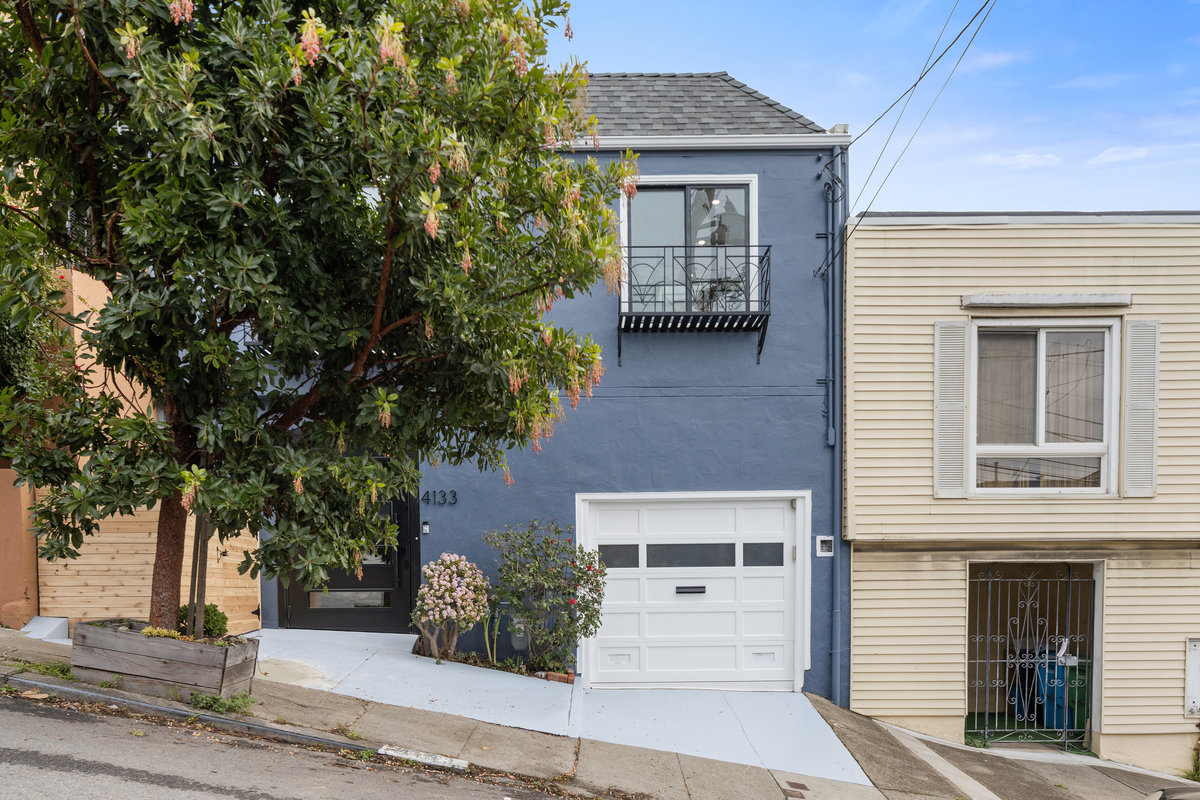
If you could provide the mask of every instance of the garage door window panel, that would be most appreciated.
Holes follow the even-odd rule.
[[[639,546],[635,544],[612,544],[599,546],[600,557],[606,569],[637,569],[640,565]]]
[[[766,543],[743,543],[743,566],[750,567],[780,567],[784,565],[784,542],[768,542]]]
[[[736,545],[732,542],[726,543],[692,543],[648,544],[646,548],[647,568],[697,568],[730,567],[736,566]]]

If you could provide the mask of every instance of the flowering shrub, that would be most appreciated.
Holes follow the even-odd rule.
[[[605,571],[597,553],[575,545],[571,528],[564,529],[556,523],[544,523],[534,520],[524,525],[485,533],[483,539],[499,551],[498,585],[494,591],[495,601],[508,604],[513,628],[527,633],[529,640],[528,664],[531,669],[557,669],[572,660],[574,650],[580,638],[593,636],[599,630]]]
[[[424,582],[418,591],[416,604],[412,618],[422,635],[422,643],[418,651],[438,659],[455,654],[458,636],[484,619],[488,612],[489,581],[476,566],[460,555],[443,553],[439,559],[422,567]]]

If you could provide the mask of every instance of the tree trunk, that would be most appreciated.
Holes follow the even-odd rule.
[[[152,579],[150,621],[151,625],[174,630],[178,624],[178,614],[187,517],[187,513],[182,504],[182,497],[180,491],[175,491],[160,501],[157,531],[157,540]]]

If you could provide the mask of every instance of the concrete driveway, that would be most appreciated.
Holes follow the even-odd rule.
[[[295,684],[382,703],[441,712],[524,729],[665,751],[869,786],[870,779],[803,693],[652,689],[594,690],[450,662],[440,664],[411,654],[414,635],[277,629],[267,629],[251,634],[260,640],[258,673],[269,680]]]

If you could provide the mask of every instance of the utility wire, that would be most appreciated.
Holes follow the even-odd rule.
[[[971,46],[994,7],[997,0],[990,0],[984,5],[989,7],[952,68],[904,147],[883,179],[872,198],[847,236],[848,241],[867,214],[901,159],[911,145],[938,100],[965,57]]]
[[[911,95],[920,83],[971,27],[980,16],[980,14],[985,14],[979,22],[947,78],[940,89],[918,126],[884,178],[867,208],[860,217],[859,220],[847,235],[846,240],[848,241],[858,227],[890,176],[914,139],[917,132],[929,114],[951,78],[963,59],[995,5],[996,0],[985,0],[985,1],[949,44],[941,52],[936,59],[925,68],[911,86],[903,93],[863,131],[852,139],[847,148],[855,143],[872,128],[897,105],[907,97]],[[820,276],[831,266],[830,257],[826,256],[819,267],[813,271],[814,276]],[[936,41],[933,48],[936,49],[937,43]],[[880,159],[883,155],[881,150]]]
[[[911,100],[915,96],[915,92],[910,91],[907,95],[903,105],[898,114],[887,137],[862,185],[867,187],[887,150]],[[922,68],[922,73],[928,68],[936,50],[942,39],[959,4],[960,0],[956,0],[946,19],[938,36],[932,45]]]
[[[851,140],[850,145],[856,142],[869,131],[909,94],[913,92],[924,78],[941,60],[966,32],[985,9],[995,1],[993,0],[986,0],[956,36],[938,56],[933,62],[926,67],[910,87],[903,93],[869,125],[860,133]]]

